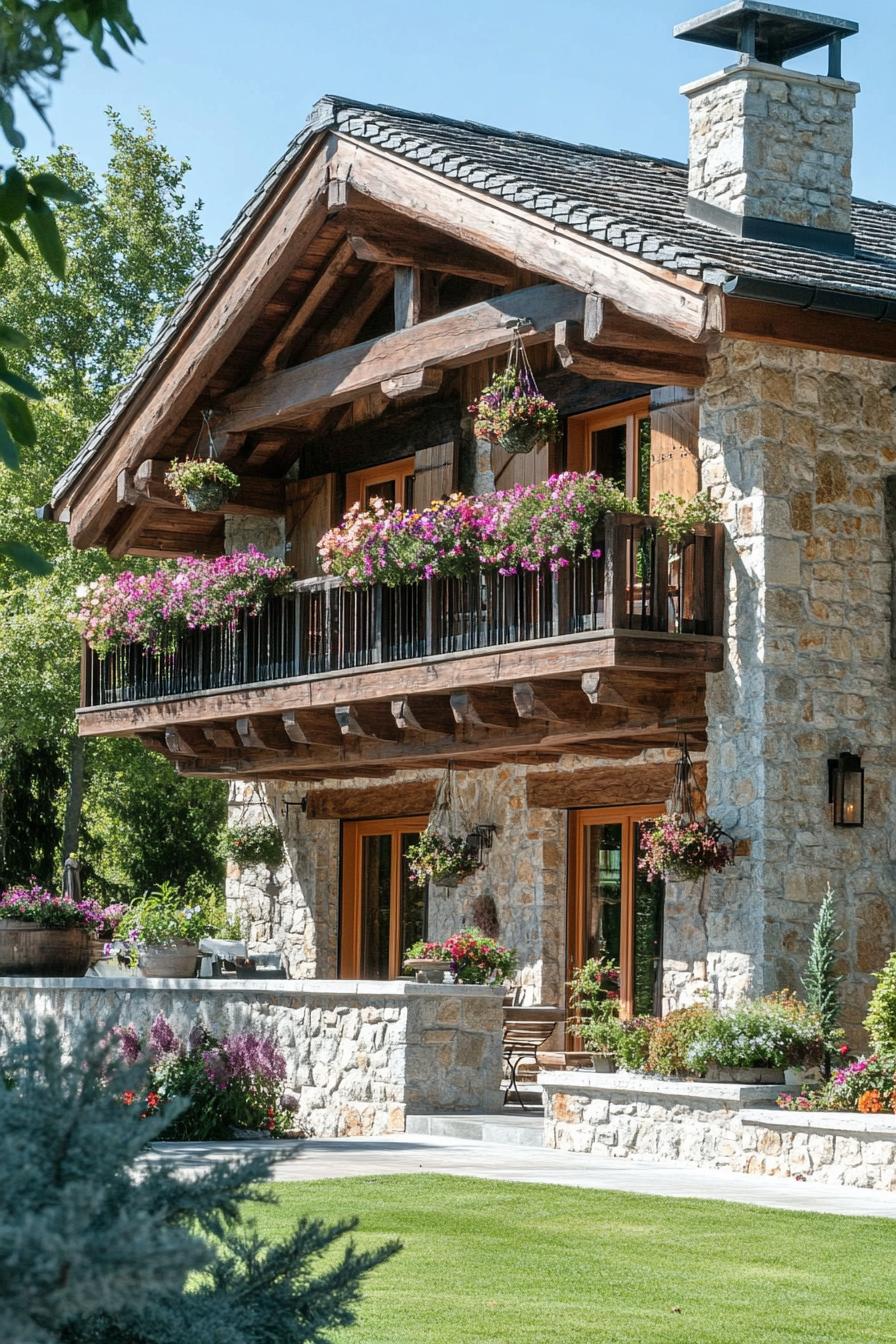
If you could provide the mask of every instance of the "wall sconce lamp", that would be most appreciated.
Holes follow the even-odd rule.
[[[841,751],[838,757],[828,760],[828,800],[831,810],[833,825],[843,827],[861,827],[864,823],[864,772],[859,755]]]

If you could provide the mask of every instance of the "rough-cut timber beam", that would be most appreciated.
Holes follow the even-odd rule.
[[[158,364],[154,377],[131,401],[115,427],[113,440],[79,477],[71,501],[70,541],[79,548],[94,545],[116,511],[115,482],[120,469],[136,467],[152,450],[152,445],[165,441],[186,415],[209,380],[253,324],[316,236],[325,218],[325,165],[321,157],[305,156],[284,179],[217,277],[215,292],[193,305],[190,315]]]
[[[259,428],[301,416],[324,407],[345,404],[378,388],[386,380],[430,366],[448,367],[509,348],[514,324],[522,321],[522,334],[527,343],[551,341],[557,322],[582,319],[584,297],[560,285],[541,285],[518,291],[434,318],[417,326],[342,349],[279,372],[243,388],[226,398],[220,426],[232,432]]]
[[[392,401],[399,402],[433,395],[440,390],[444,374],[440,368],[423,368],[385,380],[380,386],[382,393]]]
[[[398,728],[405,731],[439,737],[453,736],[455,726],[455,720],[449,705],[443,697],[433,697],[427,700],[421,697],[413,701],[406,698],[399,698],[391,701],[391,712]]]
[[[267,350],[260,364],[260,374],[270,374],[284,362],[290,348],[357,259],[348,241],[344,240],[328,262],[326,268],[299,306],[285,322]]]
[[[692,355],[699,352],[694,343],[654,325],[636,319],[621,311],[599,294],[585,295],[584,317],[582,327],[582,336],[586,345],[593,344],[621,349],[632,349],[643,352],[652,351],[674,354]]]
[[[151,504],[157,508],[183,510],[183,504],[165,483],[165,476],[170,466],[170,462],[149,458],[133,473],[126,469],[119,473],[117,484],[118,504],[136,506]],[[258,477],[242,477],[240,487],[234,498],[217,508],[204,511],[215,514],[270,515],[283,514],[285,506],[285,482]]]
[[[527,782],[528,806],[566,809],[580,806],[656,804],[659,812],[674,784],[675,763],[660,762],[617,767],[588,768],[577,770],[573,776],[568,772],[548,772],[530,777]],[[694,764],[695,775],[700,785],[705,785],[706,767],[702,761]]]
[[[512,696],[504,689],[497,690],[456,691],[450,697],[451,710],[456,722],[467,730],[500,729],[514,728],[518,726],[518,717]]]
[[[561,364],[564,368],[595,380],[609,378],[642,383],[696,387],[705,381],[707,369],[706,358],[691,347],[691,353],[671,353],[650,349],[645,351],[587,344],[582,325],[575,321],[563,321],[555,327],[554,344]]]
[[[397,215],[385,217],[379,223],[370,216],[370,222],[352,212],[350,219],[348,242],[358,259],[396,266],[416,266],[506,287],[515,283],[518,268],[490,255],[485,250],[468,246],[433,230],[422,229],[409,223]]]
[[[203,735],[210,744],[219,750],[236,750],[242,745],[235,730],[228,727],[215,725],[203,727]]]
[[[385,267],[376,267],[355,286],[344,302],[341,314],[318,330],[306,345],[302,343],[302,353],[309,360],[351,345],[368,320],[390,293],[393,283],[392,269]]]
[[[690,339],[698,339],[717,315],[710,310],[705,285],[688,277],[670,274],[658,265],[624,253],[506,201],[498,200],[453,179],[445,179],[428,169],[352,139],[337,137],[339,144],[333,159],[334,170],[351,180],[352,191],[400,212],[407,217],[521,266],[579,289],[583,293],[600,292],[628,313],[674,331]]]
[[[512,688],[513,701],[520,720],[541,720],[547,722],[563,720],[573,720],[588,707],[580,686],[571,681],[559,682],[544,681],[536,682],[515,682]]]
[[[400,732],[391,713],[390,705],[376,704],[360,706],[354,704],[336,705],[334,711],[337,724],[344,738],[361,742],[368,740],[375,742],[394,741],[400,737]]]
[[[308,793],[306,817],[311,820],[390,818],[397,816],[428,815],[435,803],[436,782],[432,780],[418,780],[368,789],[316,789]]]
[[[341,748],[343,740],[343,734],[331,711],[304,711],[291,709],[283,712],[281,717],[286,734],[293,743],[306,746]]]
[[[724,303],[724,331],[729,335],[745,339],[836,353],[845,353],[890,361],[896,360],[896,322],[889,320],[875,320],[806,309],[801,307],[726,296]]]

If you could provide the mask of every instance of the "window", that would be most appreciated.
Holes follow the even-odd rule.
[[[650,881],[638,870],[639,822],[659,814],[663,805],[659,803],[639,808],[597,808],[570,812],[569,843],[568,974],[591,957],[608,956],[620,969],[621,1008],[624,1016],[658,1015],[661,1009],[664,882]]]
[[[369,507],[372,500],[377,497],[382,498],[388,504],[400,503],[407,508],[413,504],[413,480],[415,468],[415,457],[408,457],[350,473],[346,476],[346,509],[358,502],[364,510]]]
[[[426,933],[426,891],[410,884],[405,852],[426,826],[427,817],[403,817],[383,820],[343,823],[343,872],[340,929],[340,976],[349,978],[390,979],[400,975],[404,950]]]
[[[649,399],[645,397],[569,418],[568,426],[567,466],[571,470],[583,471],[594,470],[615,483],[631,497],[637,499],[642,512],[649,513],[650,495],[650,424]]]

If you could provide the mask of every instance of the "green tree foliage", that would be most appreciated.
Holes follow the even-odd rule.
[[[61,829],[55,806],[56,797],[65,784],[65,773],[54,743],[43,742],[30,746],[17,744],[7,751],[4,772],[0,777],[0,888],[14,880],[33,876],[47,885],[58,879],[58,863]]]
[[[877,983],[869,1003],[869,1008],[864,1024],[875,1051],[887,1061],[896,1061],[896,952],[893,952],[881,970],[875,976]]]
[[[38,269],[14,258],[0,278],[5,313],[25,337],[28,351],[18,352],[17,370],[43,387],[46,397],[34,407],[38,443],[17,472],[0,472],[0,538],[33,545],[53,565],[49,575],[34,577],[0,557],[0,775],[7,774],[13,751],[53,743],[66,772],[78,776],[74,713],[79,699],[79,640],[65,614],[77,605],[76,588],[115,566],[103,552],[71,550],[62,527],[38,522],[33,509],[48,499],[54,480],[73,458],[136,364],[156,324],[174,305],[205,254],[198,206],[188,203],[185,182],[189,164],[175,160],[158,142],[148,113],[141,128],[130,128],[110,111],[111,155],[105,174],[97,178],[64,146],[43,163],[29,162],[28,171],[50,171],[73,183],[86,199],[82,207],[59,213],[59,224],[69,263],[66,285],[55,284]],[[134,742],[89,743],[86,762],[86,829],[92,868],[98,877],[118,890],[140,891],[173,874],[178,880],[190,861],[194,868],[216,874],[215,838],[224,816],[224,785],[179,779],[162,759],[146,762],[144,750]],[[121,815],[115,816],[115,794],[121,799]],[[75,798],[73,829],[80,809]]]
[[[145,1161],[135,1182],[134,1167],[171,1118],[142,1118],[138,1106],[125,1107],[118,1099],[126,1089],[146,1094],[143,1071],[123,1068],[94,1025],[64,1059],[55,1023],[28,1024],[24,1040],[6,1050],[1,1066],[9,1085],[0,1089],[0,1159],[5,1177],[0,1185],[0,1338],[20,1344],[195,1344],[325,1344],[334,1329],[353,1324],[362,1277],[399,1250],[395,1242],[365,1253],[349,1245],[337,1256],[333,1248],[355,1224],[349,1220],[331,1227],[304,1218],[274,1245],[266,1245],[244,1217],[245,1204],[274,1202],[258,1183],[270,1174],[270,1159],[262,1153],[230,1163],[215,1163],[201,1180],[185,1180],[163,1162]]]
[[[809,954],[802,982],[807,1004],[820,1017],[825,1041],[830,1050],[836,1042],[841,1008],[839,989],[842,977],[835,973],[838,942],[843,938],[836,921],[834,892],[828,883],[812,934]]]
[[[13,150],[24,151],[25,139],[16,124],[13,96],[20,93],[46,123],[52,84],[61,78],[67,58],[74,49],[70,38],[77,36],[88,42],[95,56],[104,66],[113,64],[104,44],[109,37],[126,53],[143,40],[126,0],[0,0],[0,130]],[[73,182],[51,168],[35,168],[20,161],[0,168],[0,271],[13,256],[28,266],[36,253],[58,282],[66,277],[66,250],[53,204],[81,205],[86,198]],[[27,334],[4,316],[0,323],[0,460],[8,469],[18,469],[22,448],[34,449],[37,431],[30,403],[41,400],[42,391],[28,378],[9,366],[6,353],[29,350]],[[48,573],[47,560],[20,538],[0,539],[0,554],[33,574]]]

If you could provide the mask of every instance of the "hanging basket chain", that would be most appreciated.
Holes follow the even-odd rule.
[[[667,806],[667,812],[672,815],[681,815],[691,822],[706,815],[704,791],[697,781],[688,749],[686,733],[679,739],[679,756],[676,762],[673,784]]]

